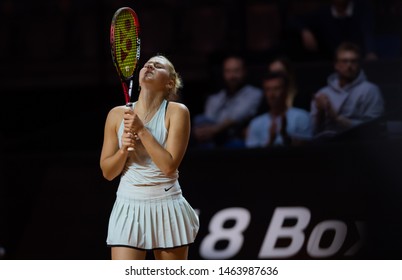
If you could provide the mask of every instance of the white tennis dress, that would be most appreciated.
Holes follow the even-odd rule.
[[[194,210],[183,196],[178,180],[178,170],[171,176],[166,176],[153,162],[139,140],[136,146],[135,150],[131,152],[122,173],[116,196],[116,200],[111,213],[109,221],[107,241],[107,246],[123,246],[142,249],[172,248],[193,243],[198,232],[199,226],[199,220]],[[167,130],[165,126],[165,115],[167,102],[165,99],[158,110],[150,121],[145,126],[162,146],[166,146]],[[119,143],[121,143],[121,138],[124,128],[122,121],[118,133]]]

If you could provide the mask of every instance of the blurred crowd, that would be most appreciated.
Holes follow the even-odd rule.
[[[360,47],[356,44],[345,40],[334,51],[334,73],[328,77],[326,86],[319,89],[311,96],[311,104],[308,110],[294,106],[293,101],[298,92],[290,60],[286,57],[277,57],[268,64],[261,82],[261,89],[248,84],[246,77],[247,70],[244,58],[238,55],[229,55],[223,60],[222,71],[224,83],[221,90],[207,98],[203,114],[196,115],[193,122],[193,146],[205,148],[223,147],[230,148],[258,148],[280,146],[297,146],[312,143],[332,140],[341,135],[360,128],[381,119],[384,113],[384,99],[379,87],[368,80],[361,66],[363,55]]]
[[[402,18],[402,2],[395,0],[380,1],[338,0],[274,1],[243,0],[191,1],[180,0],[114,1],[42,0],[36,1],[18,0],[2,0],[0,4],[0,26],[3,37],[0,47],[0,61],[5,69],[18,63],[19,67],[25,64],[41,65],[50,62],[81,62],[95,63],[104,76],[115,74],[111,62],[109,46],[109,29],[113,13],[122,6],[129,6],[135,9],[139,16],[141,27],[141,55],[144,59],[157,53],[164,53],[175,63],[184,80],[183,101],[188,104],[193,115],[193,129],[191,145],[198,147],[253,147],[287,145],[299,145],[320,139],[326,139],[380,118],[386,113],[386,101],[381,85],[377,85],[367,74],[363,66],[367,63],[401,58]],[[294,68],[305,62],[329,62],[334,73],[326,80],[321,77],[310,77],[317,82],[307,91],[301,84]],[[395,95],[402,94],[400,84],[396,79],[391,85]],[[210,76],[221,77],[213,81]],[[199,83],[192,87],[193,80]],[[21,75],[35,75],[22,72]],[[200,83],[205,86],[197,88]]]

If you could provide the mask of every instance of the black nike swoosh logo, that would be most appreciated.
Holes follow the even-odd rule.
[[[174,187],[174,185],[168,188],[164,188],[164,189],[166,192],[170,190],[170,189]]]

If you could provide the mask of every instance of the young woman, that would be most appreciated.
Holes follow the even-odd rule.
[[[195,212],[183,196],[178,180],[178,168],[183,158],[187,148],[190,132],[190,116],[188,108],[183,104],[171,101],[177,95],[177,91],[181,86],[181,80],[173,65],[166,57],[158,55],[149,59],[140,71],[139,80],[141,90],[137,102],[133,103],[132,109],[122,106],[115,107],[109,113],[105,124],[104,139],[100,161],[100,165],[105,178],[109,180],[121,176],[115,202],[109,221],[107,244],[111,247],[112,259],[146,259],[146,250],[152,250],[156,259],[188,259],[188,245],[194,242],[199,226],[199,221]]]

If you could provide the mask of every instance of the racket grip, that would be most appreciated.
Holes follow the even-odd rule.
[[[126,105],[126,107],[130,108],[131,110],[132,108],[132,103],[130,102],[129,101]],[[131,152],[129,151],[134,151],[134,148],[133,147],[129,147],[128,146],[127,151]]]

